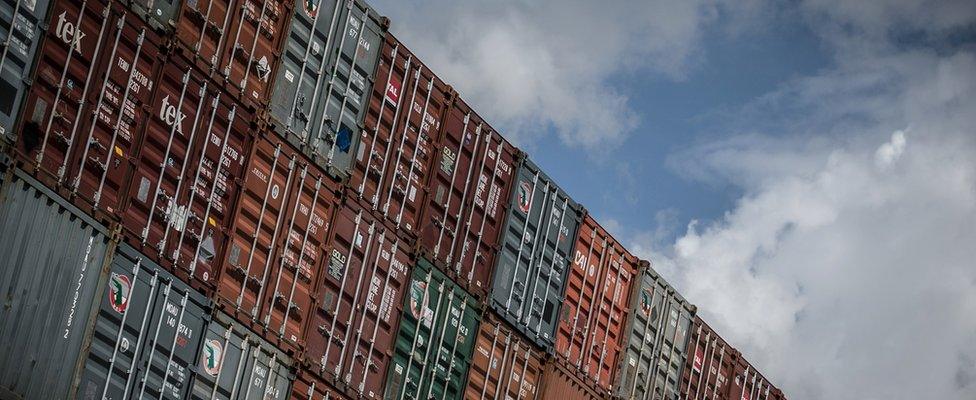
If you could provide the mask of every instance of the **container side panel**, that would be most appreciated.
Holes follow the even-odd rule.
[[[518,400],[535,400],[541,382],[544,353],[500,321],[491,313],[487,313],[481,325],[464,394],[464,399],[475,400],[500,398]]]
[[[0,255],[0,287],[6,304],[0,310],[0,366],[0,390],[23,399],[67,398],[78,358],[83,356],[82,348],[86,340],[86,332],[91,326],[89,319],[103,279],[102,268],[110,245],[105,229],[94,223],[64,201],[41,187],[39,183],[19,172],[9,181],[3,184],[0,206]]]
[[[35,58],[43,33],[42,24],[47,22],[49,5],[47,0],[32,1],[14,0],[5,0],[0,3],[0,35],[7,41],[0,55],[0,136],[4,136],[8,139],[13,139],[14,129],[28,88],[27,79],[33,72]]]
[[[571,371],[567,369],[564,364],[554,359],[550,359],[544,370],[540,394],[540,399],[568,399],[591,400],[598,400],[606,398],[599,391],[595,386],[591,386],[585,381]],[[669,399],[672,397],[665,397]]]
[[[224,33],[224,45],[219,63],[219,71],[224,80],[226,88],[243,102],[262,108],[267,104],[272,86],[272,69],[276,66],[286,34],[288,20],[290,19],[292,2],[281,0],[258,1],[254,0],[237,0],[232,10],[229,26]]]

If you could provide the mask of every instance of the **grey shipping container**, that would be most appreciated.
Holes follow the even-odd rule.
[[[294,375],[291,369],[292,359],[225,313],[217,312],[209,326],[196,367],[198,375],[191,398],[195,400],[214,399],[228,400],[249,399],[282,400],[287,398]]]
[[[623,399],[678,399],[678,390],[684,364],[690,324],[696,313],[696,308],[688,302],[648,265],[644,265],[632,294],[630,314],[624,334],[623,354],[619,360],[619,365],[614,391],[617,397]]]
[[[513,184],[509,209],[492,284],[491,305],[496,312],[535,344],[548,352],[552,350],[555,332],[579,224],[583,215],[582,208],[575,202],[529,159],[525,158],[520,164],[516,180]]]
[[[95,297],[100,295],[100,281],[104,279],[105,258],[113,246],[105,229],[21,171],[5,176],[0,204],[0,299],[0,399],[64,399],[70,397],[80,354],[86,346]]]
[[[305,1],[296,5],[271,101],[272,129],[296,145],[337,179],[346,179],[358,147],[380,48],[389,22],[360,0],[334,0],[317,2]]]
[[[0,0],[0,51],[0,137],[12,132],[24,97],[30,81],[39,41],[43,34],[43,26],[47,21],[49,2],[45,0]]]
[[[88,355],[76,397],[80,399],[186,399],[195,376],[193,367],[201,346],[211,307],[209,300],[128,245],[120,245],[111,262],[111,269],[102,295],[98,297],[100,303]]]

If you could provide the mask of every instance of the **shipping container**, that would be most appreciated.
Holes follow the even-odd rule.
[[[151,108],[152,114],[147,121],[139,158],[135,162],[122,221],[126,240],[199,290],[211,295],[215,287],[219,256],[225,250],[231,223],[232,212],[244,172],[245,158],[255,135],[251,114],[202,74],[191,67],[189,60],[174,54],[160,72]]]
[[[330,233],[330,222],[337,207],[337,199],[327,183],[328,177],[298,151],[273,135],[262,134],[253,144],[232,225],[230,242],[224,256],[217,293],[218,303],[222,309],[261,334],[272,343],[297,355],[302,348],[316,284],[323,269],[325,237]]]
[[[542,376],[545,359],[545,353],[533,345],[499,319],[491,312],[486,312],[482,320],[472,359],[464,396],[466,400],[502,399],[523,400],[536,400]]]
[[[188,1],[183,4],[176,30],[177,50],[192,58],[197,67],[219,81],[234,96],[253,112],[265,109],[271,96],[274,73],[280,57],[294,1],[290,0],[211,0],[207,1]]]
[[[0,266],[0,295],[3,299],[0,316],[0,397],[33,400],[62,399],[71,398],[78,363],[84,360],[84,351],[90,340],[92,315],[98,310],[94,299],[101,296],[108,256],[114,247],[107,229],[21,171],[10,170],[3,177],[4,183],[0,195]]]
[[[610,394],[615,377],[630,305],[632,284],[639,272],[639,260],[630,253],[587,213],[579,228],[560,319],[556,333],[555,354],[570,366],[578,376],[599,388],[606,395]]]
[[[295,7],[275,84],[271,105],[272,129],[298,147],[339,181],[346,180],[359,144],[368,98],[372,90],[379,53],[389,22],[360,0],[350,1],[329,0],[316,2],[306,1]]]
[[[402,301],[409,278],[408,266],[412,263],[408,247],[403,244],[398,236],[356,203],[347,201],[336,215],[330,240],[324,256],[327,274],[323,272],[316,304],[307,333],[307,346],[306,355],[310,371],[348,393],[350,397],[378,398],[381,394],[400,317]]]
[[[593,386],[585,380],[581,379],[579,375],[570,369],[571,367],[558,358],[550,358],[544,368],[540,390],[539,399],[545,399],[566,400],[570,399],[577,400],[594,400],[609,399],[597,387]]]
[[[243,400],[250,399],[283,400],[288,399],[294,374],[292,368],[293,360],[249,329],[240,324],[225,313],[217,311],[207,329],[195,369],[197,377],[190,398],[194,400]]]
[[[347,396],[342,392],[318,377],[318,373],[303,369],[300,369],[297,374],[292,386],[292,391],[289,400],[352,400]]]
[[[498,134],[459,98],[456,98],[443,117],[441,145],[435,157],[422,214],[418,244],[429,258],[480,300],[487,298],[493,268],[510,196],[511,183],[517,160],[521,157],[520,151]]]
[[[419,258],[413,269],[408,296],[404,299],[402,316],[393,352],[393,363],[389,369],[384,399],[460,399],[463,395],[480,319],[480,305],[465,291],[423,258]]]
[[[44,25],[48,20],[49,0],[3,0],[0,4],[0,36],[2,41],[0,53],[0,136],[11,141],[16,138],[6,137],[13,134],[21,104],[29,87],[37,49],[43,34]]]
[[[211,308],[209,299],[197,292],[128,245],[120,245],[112,260],[110,274],[99,299],[99,306],[89,350],[75,399],[84,399],[186,399],[193,384],[195,362],[200,351]]]
[[[551,352],[575,242],[577,230],[583,212],[582,208],[574,201],[528,158],[524,158],[519,166],[516,180],[513,184],[512,193],[501,246],[497,259],[491,292],[491,306],[498,314],[539,347]]]
[[[84,209],[105,218],[117,219],[122,208],[127,181],[134,161],[138,156],[141,130],[155,85],[154,81],[165,50],[163,39],[119,3],[111,2],[107,5],[95,0],[76,1],[56,0],[52,7],[50,24],[38,60],[36,75],[24,107],[23,127],[18,134],[16,149],[33,173],[51,186],[57,187]]]
[[[634,287],[631,302],[631,310],[624,333],[623,350],[619,361],[618,372],[614,388],[615,395],[622,399],[640,399],[645,400],[678,398],[679,385],[685,360],[687,340],[691,322],[696,313],[696,308],[685,300],[673,287],[653,270],[649,263],[644,262]]]
[[[420,217],[427,192],[427,184],[436,148],[440,146],[441,120],[456,94],[452,88],[443,82],[414,55],[392,35],[387,35],[380,53],[376,82],[373,86],[360,146],[349,183],[350,195],[367,204],[399,231],[414,239],[419,232]]]
[[[176,27],[176,20],[182,1],[180,0],[125,0],[125,2],[133,12],[141,18],[154,30],[164,33],[168,33]]]
[[[706,323],[696,316],[693,321],[687,348],[687,355],[682,375],[680,395],[682,399],[712,398],[718,400],[765,400],[769,399],[782,400],[786,399],[782,392],[762,376],[741,353],[727,342]]]

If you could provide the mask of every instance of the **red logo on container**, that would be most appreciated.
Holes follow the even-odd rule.
[[[111,276],[109,283],[109,299],[111,307],[116,311],[120,313],[124,313],[129,305],[129,300],[131,289],[131,284],[129,278],[125,275],[113,273]]]
[[[701,372],[702,368],[703,356],[701,348],[697,348],[694,356],[693,365],[693,370]]]
[[[528,182],[522,182],[518,189],[518,195],[517,197],[519,209],[524,213],[528,213],[530,209],[531,205],[532,195],[532,189]]]
[[[304,9],[306,13],[308,16],[313,18],[315,17],[317,13],[318,5],[316,4],[316,0],[306,0],[302,3],[304,3]]]
[[[398,104],[399,98],[401,91],[401,82],[394,77],[391,76],[390,80],[387,86],[385,96],[387,100],[391,102],[394,107]]]

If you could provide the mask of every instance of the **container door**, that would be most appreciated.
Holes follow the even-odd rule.
[[[48,0],[2,0],[0,4],[0,37],[5,38],[0,55],[0,137],[14,134],[13,130],[20,114],[20,107],[27,91],[26,79],[32,75],[37,48],[42,35],[41,24],[47,22]],[[12,135],[7,138],[13,139]]]

